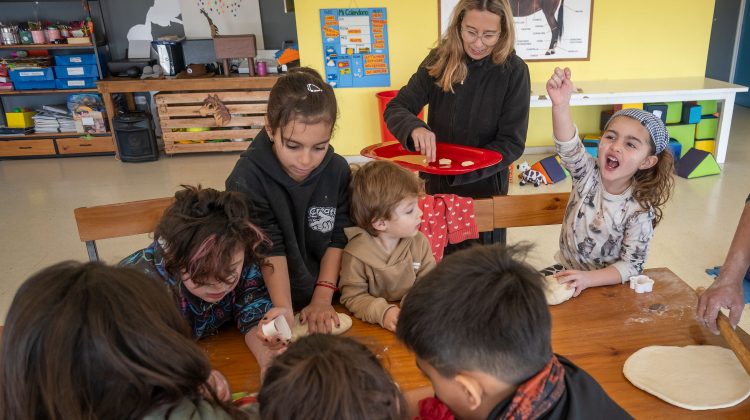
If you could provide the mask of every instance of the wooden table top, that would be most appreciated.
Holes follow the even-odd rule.
[[[727,345],[720,336],[715,336],[694,321],[694,310],[697,298],[693,290],[667,268],[647,269],[646,274],[655,280],[654,292],[645,294],[636,294],[627,284],[589,289],[579,296],[561,305],[550,307],[553,321],[552,342],[554,351],[567,357],[594,377],[614,400],[636,418],[655,417],[686,418],[691,417],[750,418],[750,398],[732,408],[707,411],[692,411],[673,406],[633,386],[622,374],[622,367],[626,359],[638,349],[652,345],[666,345],[681,346],[695,344]],[[224,330],[222,334],[199,341],[207,353],[214,367],[226,375],[234,391],[256,391],[259,386],[259,368],[237,330]],[[409,390],[430,385],[428,380],[416,368],[413,355],[385,329],[353,319],[353,328],[344,335],[355,338],[368,345],[383,358],[384,363],[403,390]],[[740,331],[740,336],[746,345],[750,345],[750,336]],[[336,308],[345,312],[341,306]]]

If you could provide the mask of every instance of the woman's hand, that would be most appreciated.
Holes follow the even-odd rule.
[[[271,350],[278,350],[286,346],[290,340],[275,336],[270,337],[265,335],[262,330],[263,325],[273,322],[274,319],[279,316],[284,316],[291,330],[294,324],[294,319],[290,308],[274,307],[269,310],[258,324],[258,328],[256,328],[256,337],[267,347]]]
[[[568,105],[573,91],[574,92],[575,88],[571,80],[571,70],[567,66],[564,70],[556,67],[552,75],[546,85],[546,89],[553,106],[560,105]]]
[[[303,308],[300,314],[300,322],[303,324],[308,324],[308,330],[310,334],[317,333],[324,333],[329,334],[332,332],[334,324],[338,328],[340,325],[339,317],[330,302],[316,302],[314,299],[307,307]]]
[[[569,270],[564,270],[554,274],[559,283],[568,285],[568,287],[575,287],[575,292],[573,297],[576,297],[580,295],[582,291],[591,286],[591,272],[587,271]]]
[[[417,127],[410,133],[414,144],[415,150],[426,156],[427,162],[434,162],[436,159],[436,145],[435,134],[431,131],[423,127]]]
[[[732,327],[736,327],[739,322],[745,304],[743,299],[742,278],[736,279],[724,277],[720,274],[719,278],[703,293],[700,295],[696,311],[696,319],[703,323],[715,334],[719,335],[719,330],[717,324],[717,318],[722,307],[729,308],[729,319]]]

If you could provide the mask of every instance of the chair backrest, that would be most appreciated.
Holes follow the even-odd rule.
[[[480,232],[487,232],[501,228],[550,225],[562,223],[569,197],[569,193],[548,193],[538,194],[497,196],[487,199],[475,199],[475,210],[477,226]]]
[[[173,203],[174,197],[161,198],[89,207],[76,208],[74,212],[80,240],[86,243],[87,252],[90,260],[95,261],[99,260],[95,240],[106,239],[148,233],[154,230],[166,208]]]

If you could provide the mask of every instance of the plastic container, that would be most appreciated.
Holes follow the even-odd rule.
[[[47,43],[45,32],[44,30],[33,30],[31,31],[32,39],[34,44],[43,44]]]
[[[74,66],[54,66],[54,73],[58,79],[63,78],[98,78],[98,70],[96,65],[78,65]]]
[[[79,89],[96,88],[96,78],[65,78],[63,79],[56,79],[55,84],[57,89]]]
[[[391,90],[389,91],[384,91],[376,93],[376,96],[378,100],[379,110],[379,117],[381,132],[381,136],[382,142],[399,141],[388,129],[383,117],[384,112],[387,104],[398,94],[398,90]],[[418,114],[418,118],[423,119],[423,110]]]
[[[9,76],[13,82],[20,82],[43,81],[54,81],[55,77],[52,68],[40,68],[36,69],[31,69],[9,70]]]
[[[7,125],[10,128],[26,128],[35,126],[32,117],[37,113],[33,111],[28,112],[7,112],[5,113]]]

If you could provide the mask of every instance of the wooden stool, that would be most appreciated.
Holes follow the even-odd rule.
[[[256,56],[256,41],[254,33],[245,35],[218,35],[213,38],[216,58],[223,60],[224,76],[230,77],[229,63],[229,59],[234,58],[248,58],[249,76],[255,76],[254,59]]]

